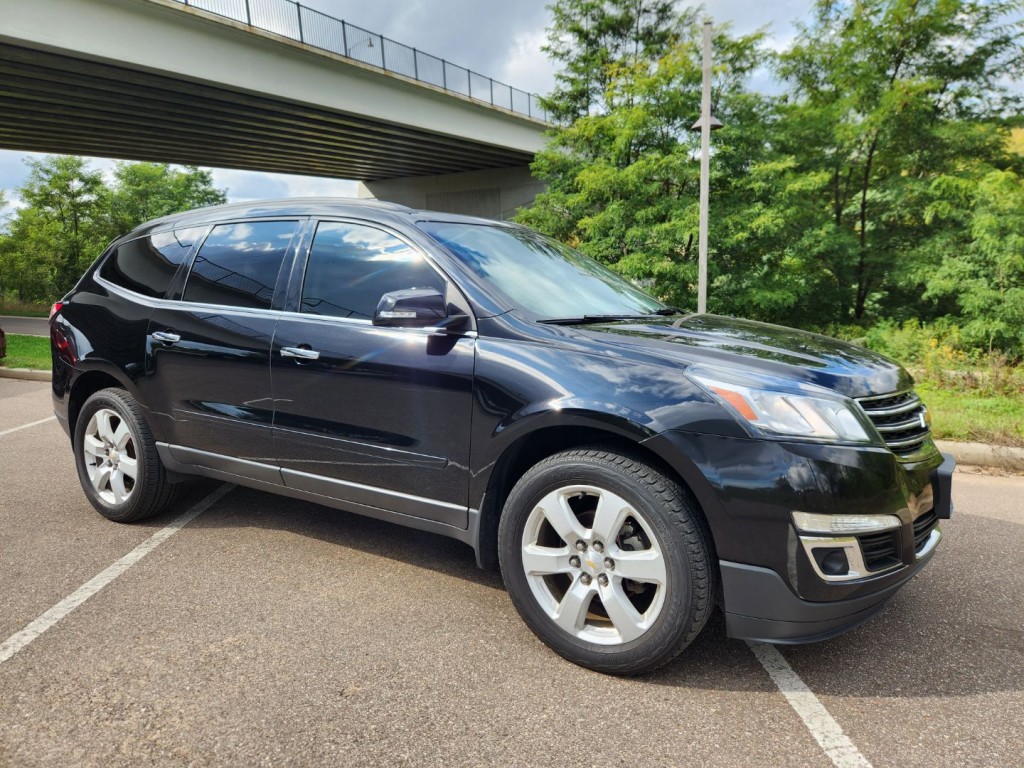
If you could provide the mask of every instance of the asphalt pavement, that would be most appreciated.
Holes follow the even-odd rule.
[[[48,319],[46,318],[11,316],[6,316],[0,315],[0,326],[6,334],[31,335],[49,337],[49,332]]]
[[[727,639],[719,613],[682,657],[656,672],[634,680],[608,677],[568,664],[545,648],[519,620],[496,574],[477,570],[470,549],[452,540],[241,488],[233,489],[129,567],[109,569],[222,485],[200,481],[170,513],[131,527],[108,522],[92,510],[78,484],[68,440],[51,416],[48,384],[0,379],[0,643],[17,636],[24,647],[0,663],[0,766],[565,765],[1007,766],[1024,765],[1024,478],[958,473],[953,484],[957,511],[932,562],[870,624],[817,646],[778,647],[795,676],[787,697],[747,644]],[[830,749],[825,720],[840,728],[849,745]],[[809,700],[821,708],[818,718],[799,714]],[[92,596],[66,613],[69,596]]]

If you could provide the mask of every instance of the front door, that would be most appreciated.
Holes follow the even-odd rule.
[[[419,250],[385,230],[360,222],[319,222],[306,264],[296,313],[285,313],[277,325],[271,357],[275,413],[274,446],[286,485],[349,502],[356,506],[383,509],[465,528],[467,524],[469,437],[475,340],[466,336],[434,335],[419,329],[373,327],[372,314],[382,294],[390,291],[426,287],[448,290],[447,282]]]

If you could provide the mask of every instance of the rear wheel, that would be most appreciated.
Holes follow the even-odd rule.
[[[640,459],[612,451],[581,449],[555,454],[527,472],[509,495],[499,528],[499,548],[502,572],[512,600],[528,625],[551,648],[570,661],[605,673],[636,674],[651,670],[674,658],[696,637],[710,615],[715,587],[710,542],[702,516],[679,485]]]
[[[170,483],[157,453],[155,443],[140,407],[131,395],[121,389],[109,388],[93,394],[83,406],[77,421],[74,443],[77,468],[81,484],[92,505],[104,516],[117,522],[132,522],[158,513],[168,507],[176,496],[177,486]]]

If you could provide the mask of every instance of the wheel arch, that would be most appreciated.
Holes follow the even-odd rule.
[[[694,463],[682,473],[646,441],[653,437],[646,429],[630,423],[620,424],[606,420],[588,422],[583,419],[574,419],[570,423],[542,425],[516,437],[500,453],[488,477],[480,508],[480,517],[475,546],[478,565],[486,569],[495,569],[498,563],[498,527],[506,499],[516,483],[530,468],[547,457],[566,450],[592,445],[618,450],[641,459],[678,483],[691,499],[703,518],[710,534],[713,530],[703,500],[708,498],[708,493],[697,493],[692,482],[707,484]],[[714,536],[709,535],[710,544],[714,548]],[[717,564],[717,554],[711,553]]]
[[[132,389],[127,381],[123,380],[107,369],[101,368],[92,368],[81,373],[75,378],[70,391],[68,401],[68,414],[69,434],[74,436],[78,417],[85,402],[95,393],[105,388],[119,388],[132,393]]]

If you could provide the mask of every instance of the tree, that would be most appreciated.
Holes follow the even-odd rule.
[[[117,163],[112,185],[107,186],[101,173],[91,168],[83,157],[49,156],[41,160],[28,160],[29,176],[18,192],[23,204],[14,214],[5,234],[0,235],[0,296],[15,294],[23,301],[50,301],[68,291],[110,240],[126,233],[145,221],[175,212],[226,201],[225,192],[213,187],[210,172],[192,167],[176,168],[163,164],[141,163]]]
[[[18,210],[11,225],[5,249],[10,263],[19,264],[30,274],[33,282],[26,285],[23,279],[18,289],[23,298],[28,298],[24,292],[31,294],[31,300],[46,299],[71,287],[84,269],[98,254],[108,238],[104,204],[106,191],[101,174],[89,168],[84,158],[65,156],[48,156],[40,160],[26,159],[30,171],[26,183],[17,191],[25,207]]]
[[[213,185],[211,172],[191,166],[175,168],[166,164],[121,162],[117,164],[114,173],[114,183],[109,195],[108,212],[113,236],[119,236],[130,231],[143,222],[165,215],[204,206],[224,203],[226,199],[225,191],[216,189]]]
[[[665,53],[693,17],[693,10],[681,17],[676,8],[676,0],[557,0],[549,7],[554,18],[547,31],[548,43],[541,49],[565,68],[556,75],[556,88],[543,104],[556,120],[568,122],[596,111],[601,112],[607,106],[603,100],[616,76],[615,71],[621,65],[655,61]]]
[[[957,304],[965,321],[962,332],[965,343],[992,351],[1002,351],[1018,358],[1024,355],[1024,180],[1012,171],[992,171],[976,186],[960,187],[960,192],[968,192],[956,209],[937,210],[935,214],[955,217],[967,240],[960,249],[944,251],[942,263],[928,278],[928,297],[952,300]]]
[[[1006,137],[996,123],[1017,101],[1008,91],[1005,82],[1024,66],[1024,53],[1020,41],[1024,22],[1011,20],[1018,0],[817,0],[812,23],[801,27],[794,46],[781,56],[778,70],[791,89],[789,104],[783,108],[775,146],[795,159],[794,175],[819,182],[808,189],[831,219],[830,228],[816,227],[804,251],[832,277],[824,291],[840,310],[833,319],[863,319],[872,301],[881,312],[908,300],[908,287],[902,280],[914,275],[916,257],[924,257],[919,243],[940,234],[924,216],[938,189],[932,183],[939,175],[978,177],[1006,160]],[[909,288],[919,295],[922,289],[919,281]]]
[[[594,56],[607,63],[600,81],[604,89],[595,106],[568,125],[554,130],[548,147],[537,156],[531,170],[549,186],[518,219],[567,242],[643,284],[668,302],[684,308],[695,304],[699,164],[694,159],[700,140],[689,128],[700,111],[701,29],[695,12],[690,12],[656,45],[628,47],[635,33],[623,26],[604,54],[579,44],[575,72]],[[729,126],[716,134],[712,184],[716,215],[712,223],[712,257],[713,304],[717,310],[742,313],[778,316],[780,304],[787,308],[798,299],[781,258],[770,264],[764,254],[780,250],[765,243],[778,239],[786,222],[771,213],[775,157],[765,133],[773,118],[771,101],[745,90],[745,79],[763,58],[759,35],[734,38],[724,29],[717,30],[714,111]],[[591,17],[590,24],[599,29],[617,29]]]

